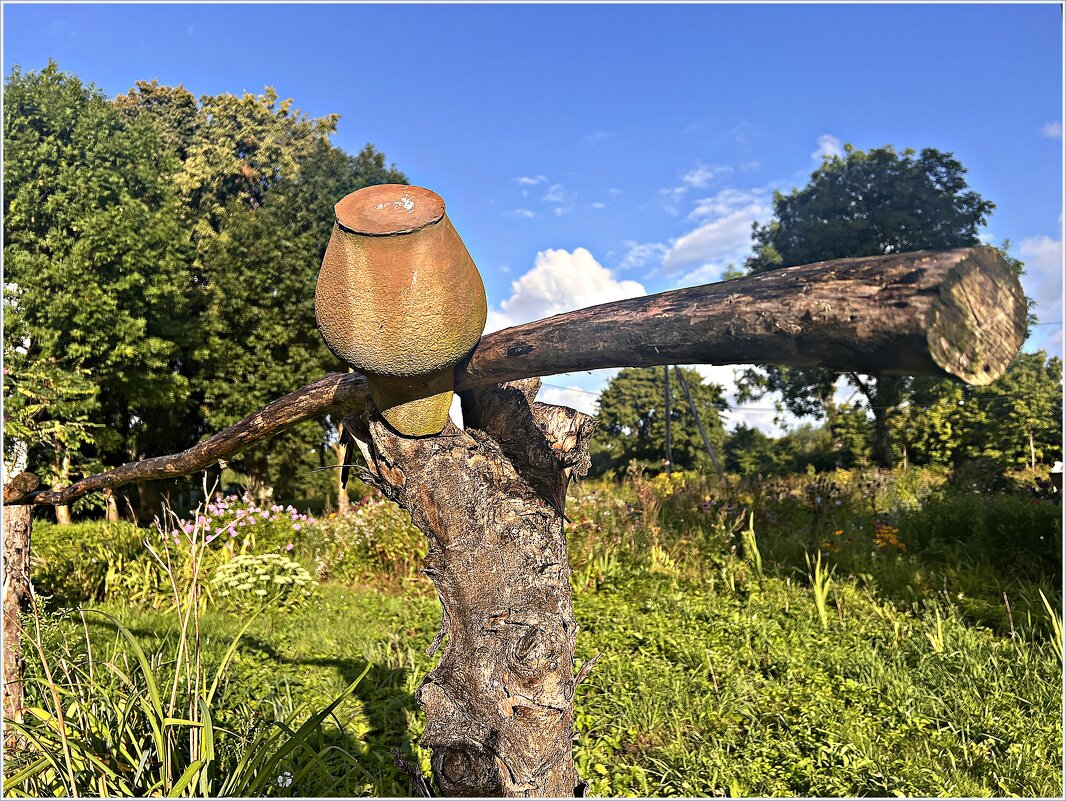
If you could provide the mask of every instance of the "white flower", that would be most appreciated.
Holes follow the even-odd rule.
[[[277,783],[279,787],[288,787],[292,785],[293,779],[291,771],[285,771],[277,777]]]

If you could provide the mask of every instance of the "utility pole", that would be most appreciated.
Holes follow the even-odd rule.
[[[719,478],[724,478],[724,473],[717,455],[711,444],[699,414],[690,393],[688,384],[679,367],[674,366],[678,380],[685,396],[686,400],[695,420],[706,449],[711,459]]]

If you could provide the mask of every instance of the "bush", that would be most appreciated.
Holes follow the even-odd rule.
[[[345,583],[357,583],[370,580],[375,576],[382,576],[393,580],[410,578],[416,574],[426,554],[426,538],[412,523],[408,514],[391,502],[378,495],[367,498],[355,505],[346,516],[331,515],[327,520],[320,520],[308,531],[303,551],[314,559],[315,575],[319,581],[330,580]]]
[[[205,542],[213,545],[214,550],[225,550],[227,554],[281,551],[293,551],[306,528],[315,524],[312,515],[301,513],[291,505],[258,506],[249,494],[239,497],[234,495],[214,497],[191,518],[175,521],[172,537],[177,541],[182,533],[190,535],[198,528],[202,530]]]
[[[34,521],[31,550],[33,579],[37,593],[53,598],[58,605],[75,606],[83,602],[115,598],[137,603],[149,603],[160,593],[169,594],[169,584],[164,573],[145,547],[145,538],[158,535],[129,523],[84,522],[66,526],[57,526]]]

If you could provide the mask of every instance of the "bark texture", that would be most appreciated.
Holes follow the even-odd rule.
[[[1023,343],[1027,308],[1021,284],[999,252],[989,246],[942,251],[927,251],[828,261],[770,271],[757,275],[595,306],[486,335],[456,377],[457,389],[485,382],[611,367],[674,364],[767,364],[828,368],[841,372],[953,376],[971,384],[986,385],[1003,373]]]
[[[21,720],[21,711],[24,705],[23,678],[23,662],[19,616],[28,603],[30,586],[30,546],[32,514],[32,506],[8,506],[3,509],[3,554],[2,577],[3,607],[2,619],[3,663],[3,713],[5,718]],[[24,472],[15,478],[12,483],[20,482],[26,485],[36,485],[36,477]],[[5,745],[11,744],[11,738],[5,738]]]
[[[367,479],[408,512],[430,542],[424,570],[436,586],[442,605],[442,627],[429,652],[446,643],[438,666],[427,675],[416,696],[428,720],[422,744],[432,749],[433,774],[440,793],[447,796],[570,797],[583,794],[584,786],[576,771],[572,757],[575,632],[563,516],[566,488],[572,474],[583,475],[589,467],[588,443],[596,424],[592,418],[570,409],[533,402],[540,380],[526,380],[463,395],[465,432],[450,422],[439,436],[409,439],[392,431],[373,410],[367,423],[348,418],[369,467]]]

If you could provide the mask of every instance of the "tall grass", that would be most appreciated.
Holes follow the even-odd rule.
[[[29,666],[26,698],[31,699],[20,721],[8,720],[4,724],[19,737],[21,747],[11,755],[13,768],[5,768],[4,791],[10,797],[70,796],[174,797],[257,796],[289,786],[311,773],[318,773],[316,784],[337,773],[338,761],[351,770],[360,770],[356,758],[318,736],[323,723],[366,675],[366,670],[325,708],[310,716],[298,705],[264,725],[253,722],[253,709],[221,721],[214,704],[240,642],[263,608],[252,610],[216,665],[207,665],[201,639],[202,590],[200,577],[208,547],[204,527],[199,525],[187,533],[191,570],[177,571],[171,554],[171,536],[160,528],[157,542],[143,544],[169,579],[176,636],[168,647],[148,655],[135,634],[114,616],[98,610],[79,610],[84,636],[82,642],[49,641],[48,628],[57,622],[42,612],[37,596],[31,596],[32,645],[36,659]],[[106,657],[94,650],[87,620],[95,618],[113,629],[119,641]],[[303,765],[296,776],[280,767],[295,755]]]

